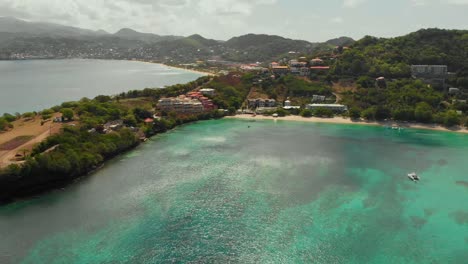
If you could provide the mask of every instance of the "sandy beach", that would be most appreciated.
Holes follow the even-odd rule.
[[[361,120],[352,120],[348,118],[339,117],[329,118],[324,118],[312,117],[308,118],[299,116],[293,116],[279,117],[275,118],[271,116],[265,116],[259,115],[255,116],[255,117],[249,114],[241,114],[243,115],[230,116],[225,118],[239,119],[262,120],[281,120],[285,121],[308,122],[339,124],[366,125],[375,126],[380,126],[384,127],[389,126],[398,126],[403,128],[412,129],[410,128],[419,129],[461,133],[468,134],[468,130],[464,128],[459,128],[449,129],[438,125],[432,124],[426,124],[407,122],[384,121],[380,122],[372,122]]]
[[[210,72],[203,71],[191,69],[189,69],[181,67],[173,66],[161,63],[151,61],[139,60],[134,60],[134,61],[146,63],[149,63],[162,65],[166,67],[179,70],[183,70],[189,72],[206,75],[212,76],[216,75]]]
[[[201,71],[192,69],[188,69],[181,67],[172,66],[164,64],[160,64],[165,66],[166,66],[166,67],[175,69],[182,70],[194,73],[206,75],[211,76],[213,76],[216,75],[210,72]]]

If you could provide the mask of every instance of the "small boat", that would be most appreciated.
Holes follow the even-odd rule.
[[[409,179],[415,182],[419,181],[420,179],[420,177],[414,172],[412,173],[410,173],[407,175]]]

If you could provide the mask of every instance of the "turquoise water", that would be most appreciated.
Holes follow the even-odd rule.
[[[98,95],[114,95],[131,90],[149,88],[155,88],[192,81],[203,75],[172,68],[163,65],[131,61],[97,60],[68,59],[66,60],[36,60],[14,61],[0,61],[0,115],[6,112],[13,113],[18,112],[39,111],[67,101],[79,100],[84,97],[93,98]]]
[[[66,188],[29,201],[20,202],[0,208],[0,263],[345,263],[468,263],[468,166],[466,155],[468,148],[468,135],[417,130],[392,131],[381,127],[355,126],[272,121],[216,120],[187,125],[152,139],[149,143],[107,164],[104,169]],[[406,173],[417,171],[423,179],[418,183],[409,182]]]

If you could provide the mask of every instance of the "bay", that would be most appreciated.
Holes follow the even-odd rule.
[[[7,113],[38,111],[48,108],[66,101],[76,101],[84,97],[93,98],[98,95],[113,95],[132,90],[148,88],[159,88],[165,86],[192,81],[203,75],[156,64],[132,61],[86,60],[80,59],[69,59],[65,60],[36,60],[14,61],[0,61],[0,114]]]
[[[29,200],[0,207],[0,263],[306,263],[465,263],[468,258],[468,166],[466,159],[468,135],[408,129],[400,132],[379,127],[277,121],[211,120],[180,127],[168,133],[156,137],[135,150],[108,162],[103,169],[66,188]],[[419,184],[409,181],[405,175],[415,170],[421,177]]]

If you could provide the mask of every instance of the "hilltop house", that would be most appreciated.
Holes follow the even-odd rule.
[[[412,77],[416,79],[420,79],[426,83],[430,84],[434,86],[444,88],[445,86],[445,81],[448,76],[448,67],[445,65],[412,65],[411,67]]]
[[[289,73],[289,67],[287,66],[273,66],[275,67],[271,67],[271,70],[274,75],[276,75],[280,76],[285,75]]]
[[[210,96],[214,96],[215,94],[215,89],[209,88],[202,88],[204,89],[200,89],[200,93],[202,93],[204,95]]]
[[[324,64],[324,61],[323,60],[319,58],[314,58],[316,59],[312,59],[310,62],[310,65],[315,66],[320,66]]]
[[[307,63],[296,60],[290,60],[289,62],[289,66],[291,74],[304,76],[308,76],[309,71],[310,72],[307,68]],[[307,75],[302,75],[305,74]],[[304,70],[305,69],[307,70]]]

